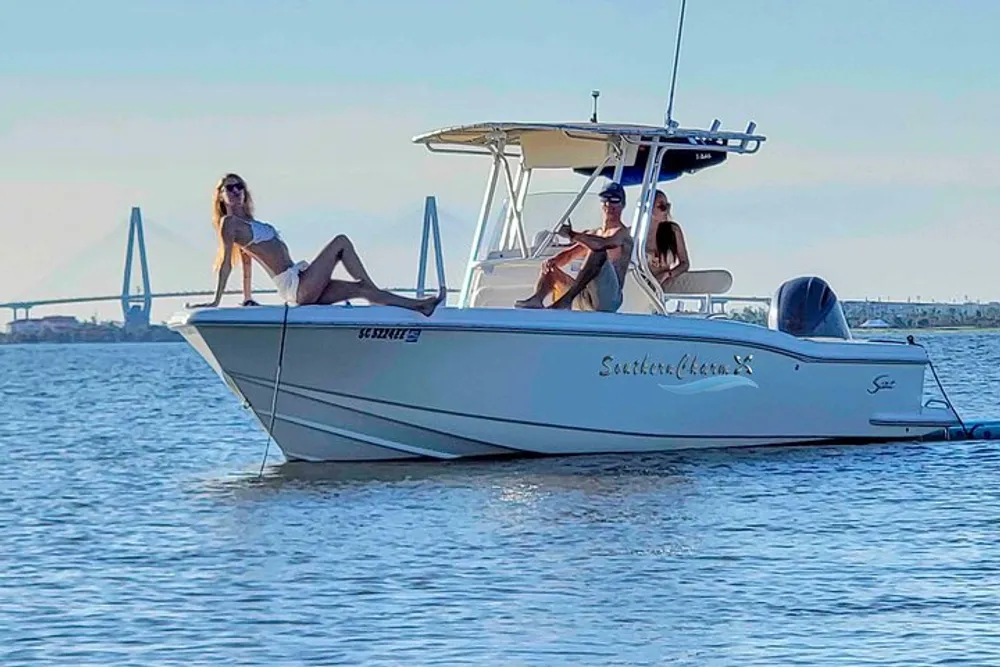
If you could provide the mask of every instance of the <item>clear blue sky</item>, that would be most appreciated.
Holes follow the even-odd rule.
[[[0,223],[7,280],[0,282],[0,299],[118,291],[125,236],[99,247],[89,262],[69,260],[125,220],[132,205],[191,244],[186,253],[150,232],[153,289],[212,287],[209,200],[214,182],[227,169],[245,174],[259,202],[258,216],[278,224],[298,257],[308,258],[336,232],[352,235],[380,281],[396,285],[414,281],[421,199],[435,193],[442,208],[448,272],[454,283],[462,271],[486,165],[474,159],[432,156],[408,142],[413,135],[440,126],[487,120],[583,120],[590,115],[590,89],[601,89],[601,119],[660,123],[665,108],[679,0],[455,2],[153,1],[0,2]],[[753,119],[769,140],[760,153],[669,185],[696,267],[725,266],[735,273],[734,293],[770,293],[782,279],[802,273],[823,274],[843,297],[1000,298],[1000,274],[993,260],[1000,252],[1000,171],[992,137],[1000,98],[995,76],[1000,60],[1000,2],[981,1],[873,0],[689,0],[675,112],[682,125],[707,126],[715,116],[734,129]],[[117,318],[115,305],[76,312]],[[178,304],[165,304],[153,316],[164,319]]]

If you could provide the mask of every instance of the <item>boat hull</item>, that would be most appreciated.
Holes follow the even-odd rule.
[[[948,411],[922,407],[926,355],[920,347],[858,341],[816,341],[799,339],[758,326],[729,321],[616,314],[484,309],[443,309],[430,318],[386,307],[310,307],[290,308],[284,324],[282,307],[207,310],[188,313],[172,324],[248,404],[266,430],[274,423],[270,432],[288,460],[341,461],[645,452],[835,441],[915,439],[955,423]],[[280,356],[280,382],[275,381]]]

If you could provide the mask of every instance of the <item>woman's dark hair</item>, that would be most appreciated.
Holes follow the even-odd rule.
[[[678,251],[677,237],[675,231],[676,223],[668,220],[658,225],[656,231],[656,249],[659,256],[666,257],[668,253],[672,253],[674,257],[677,257]]]
[[[672,253],[675,258],[678,254],[678,247],[677,236],[675,231],[676,223],[671,220],[667,220],[657,226],[655,233],[655,239],[657,254],[662,257],[666,257],[668,253]],[[662,196],[665,201],[669,202],[664,192],[658,189],[654,196],[654,201],[657,196]]]

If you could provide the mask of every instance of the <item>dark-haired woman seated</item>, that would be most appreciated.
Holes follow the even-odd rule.
[[[669,292],[668,283],[688,270],[690,266],[687,248],[680,225],[671,218],[671,204],[663,191],[657,189],[651,220],[650,231],[647,237],[646,249],[650,268],[659,283],[665,291]]]

